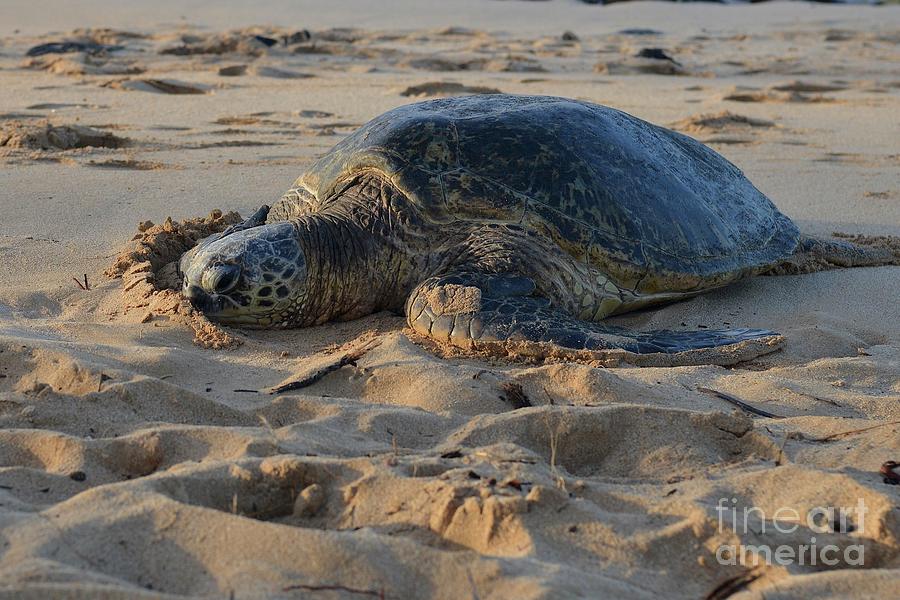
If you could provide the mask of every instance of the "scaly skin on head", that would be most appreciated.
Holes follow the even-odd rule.
[[[306,264],[296,233],[296,227],[291,223],[283,222],[230,231],[202,242],[182,258],[180,268],[183,278],[183,293],[195,306],[206,314],[220,321],[248,326],[269,327],[274,326],[293,310],[295,294],[304,292],[303,282],[306,278]]]
[[[419,282],[421,248],[407,246],[398,215],[388,215],[391,197],[399,193],[380,178],[372,176],[359,179],[328,201],[327,205],[313,214],[292,214],[277,205],[273,211],[277,217],[289,219],[236,231],[202,243],[182,259],[181,271],[184,276],[183,293],[206,315],[221,322],[254,327],[305,327],[337,320],[351,320],[382,310],[400,310],[413,286]]]

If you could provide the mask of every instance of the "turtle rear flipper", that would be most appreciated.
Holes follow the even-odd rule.
[[[815,272],[839,268],[870,267],[900,264],[900,238],[893,236],[847,236],[828,238],[802,235],[795,252],[784,260],[774,265],[763,273],[774,275],[788,275]]]
[[[477,273],[461,273],[428,279],[415,289],[407,301],[406,312],[409,325],[418,333],[438,341],[466,349],[482,350],[493,353],[547,357],[580,357],[614,364],[623,363],[641,366],[668,366],[713,364],[726,365],[738,363],[780,349],[785,339],[775,332],[757,329],[708,330],[687,332],[661,331],[638,332],[601,323],[582,321],[554,308],[548,299],[535,294],[536,286],[530,278],[513,275],[488,275]]]
[[[838,238],[821,238],[803,235],[800,239],[797,254],[807,254],[820,259],[835,267],[841,267],[845,268],[854,267],[883,266],[900,262],[900,257],[887,245],[893,240],[896,245],[897,238],[889,236],[880,236],[872,239],[872,243],[865,245]]]

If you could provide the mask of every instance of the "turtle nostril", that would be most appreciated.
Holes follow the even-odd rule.
[[[218,265],[207,270],[203,277],[204,288],[218,294],[222,294],[226,293],[234,288],[238,282],[241,270],[239,266],[235,265]]]

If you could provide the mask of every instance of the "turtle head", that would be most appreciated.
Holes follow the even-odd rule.
[[[298,239],[296,227],[290,222],[278,222],[239,230],[216,237],[207,238],[182,257],[179,269],[183,277],[183,293],[195,307],[211,319],[225,323],[262,327],[287,326],[299,320],[302,301],[306,294],[306,261]]]

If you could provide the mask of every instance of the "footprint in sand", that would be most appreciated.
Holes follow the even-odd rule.
[[[179,169],[184,167],[176,166],[175,167],[163,163],[152,161],[143,161],[132,159],[112,159],[101,161],[91,160],[86,163],[87,166],[100,168],[130,170],[161,170],[174,168]]]
[[[772,85],[770,89],[783,92],[808,93],[817,93],[841,91],[848,89],[847,85],[833,83],[831,84],[821,84],[799,81],[793,81],[785,83]]]
[[[200,95],[212,93],[212,86],[201,84],[183,82],[172,79],[124,79],[106,82],[101,86],[112,89],[130,91],[140,91],[170,94],[193,95]]]
[[[489,59],[464,57],[458,58],[450,58],[438,56],[432,56],[408,58],[398,63],[399,67],[412,69],[443,72],[452,71],[521,72],[545,72],[546,70],[537,60],[526,56],[511,55],[503,59]]]
[[[847,89],[842,87],[808,84],[800,82],[785,83],[763,89],[740,87],[734,87],[724,93],[721,99],[728,101],[754,103],[836,103],[841,101],[820,94],[810,95],[810,92],[825,91],[834,91]]]

